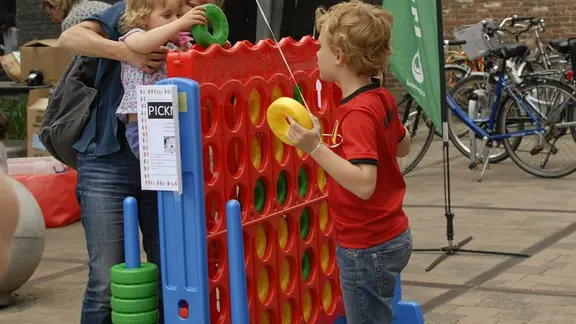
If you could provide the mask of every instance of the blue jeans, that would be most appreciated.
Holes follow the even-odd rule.
[[[340,280],[344,305],[346,314],[346,320],[348,324],[388,324],[392,322],[392,300],[394,296],[396,277],[407,265],[412,251],[412,239],[410,229],[395,238],[380,245],[365,249],[348,249],[337,246],[337,262],[340,273]]]
[[[82,224],[84,228],[89,259],[88,263],[89,267],[88,281],[82,306],[81,324],[111,324],[111,311],[110,268],[114,265],[124,262],[123,201],[127,196],[134,196],[139,202],[139,221],[143,239],[143,246],[147,256],[147,260],[156,264],[160,270],[160,245],[159,247],[157,193],[153,191],[141,191],[139,162],[126,142],[119,152],[106,156],[96,157],[95,152],[95,144],[91,144],[85,152],[77,154],[78,172],[77,196],[81,207]]]

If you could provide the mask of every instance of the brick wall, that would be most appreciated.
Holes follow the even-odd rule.
[[[464,25],[474,24],[486,18],[492,18],[500,20],[504,18],[515,14],[521,16],[533,16],[544,19],[547,31],[546,35],[540,36],[547,39],[561,37],[576,36],[576,0],[502,0],[498,1],[488,0],[443,0],[443,9],[444,31],[445,37],[450,39],[454,38],[452,33],[455,28]],[[388,77],[386,81],[387,85],[396,96],[403,92],[402,86],[388,73]]]
[[[485,18],[492,18],[501,19],[509,15],[533,15],[545,19],[548,31],[548,37],[565,37],[569,35],[576,35],[576,0],[503,0],[497,1],[475,0],[444,0],[444,29],[446,37],[451,38],[453,29],[458,26],[475,23]],[[17,0],[17,7],[18,12],[17,17],[20,30],[19,40],[21,44],[36,38],[46,38],[59,37],[59,26],[51,21],[48,15],[43,12],[40,5],[41,0]],[[396,95],[403,91],[399,83],[388,74],[387,85]],[[117,2],[114,0],[103,0],[110,3]]]
[[[19,43],[22,44],[34,39],[58,38],[60,31],[60,25],[53,22],[48,14],[43,11],[41,5],[41,0],[17,0],[17,20],[19,31]],[[101,0],[110,3],[115,3],[117,0]]]

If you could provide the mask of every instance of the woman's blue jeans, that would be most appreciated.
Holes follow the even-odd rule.
[[[141,191],[139,162],[126,142],[119,152],[106,156],[95,156],[96,144],[91,144],[85,152],[77,154],[78,170],[77,196],[81,207],[81,220],[84,227],[89,260],[89,269],[87,285],[82,306],[81,319],[81,324],[111,324],[111,311],[110,270],[113,265],[124,262],[123,200],[130,195],[137,199],[139,207],[139,221],[143,239],[143,246],[148,261],[154,263],[160,268],[160,248],[159,244],[157,195],[156,191]],[[159,286],[159,296],[161,293],[161,286]],[[158,306],[161,310],[162,303]]]

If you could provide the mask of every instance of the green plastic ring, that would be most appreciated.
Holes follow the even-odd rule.
[[[143,299],[123,299],[112,296],[111,301],[111,306],[114,311],[118,313],[130,314],[134,314],[153,311],[158,308],[158,300],[157,296],[155,296]]]
[[[144,283],[146,284],[129,285],[119,284],[112,282],[111,285],[111,295],[117,298],[126,299],[143,299],[155,296],[157,296],[158,286],[158,282]]]
[[[141,264],[141,268],[131,269],[127,269],[125,263],[117,264],[112,267],[110,272],[111,276],[111,282],[119,284],[128,284],[126,285],[140,284],[158,281],[158,269],[156,265],[152,263],[147,263],[145,262]]]
[[[159,310],[154,310],[154,311],[132,314],[119,313],[112,310],[112,322],[115,324],[136,324],[134,323],[143,324],[157,324],[159,317]]]
[[[208,31],[208,25],[196,25],[192,26],[191,30],[193,37],[197,44],[198,44],[204,48],[208,48],[212,44],[224,45],[228,39],[229,35],[229,25],[225,14],[219,7],[213,4],[204,4],[206,15],[214,30],[212,34]]]
[[[256,182],[256,184],[254,190],[254,202],[255,208],[258,213],[262,213],[263,209],[264,210],[266,198],[266,193],[265,186],[263,181],[260,177]]]
[[[287,197],[287,192],[288,188],[286,175],[284,171],[282,171],[279,175],[277,183],[277,195],[279,204],[283,206],[286,201]]]
[[[302,278],[304,282],[308,281],[309,278],[311,273],[311,258],[308,251],[305,251],[302,260]]]
[[[301,197],[304,198],[308,192],[308,180],[307,176],[306,171],[303,166],[301,167],[298,173],[298,192]]]
[[[301,215],[300,220],[300,232],[301,238],[304,242],[308,237],[308,235],[310,231],[310,216],[308,208],[304,208]]]

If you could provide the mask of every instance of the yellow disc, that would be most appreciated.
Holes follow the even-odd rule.
[[[287,219],[283,217],[282,216],[278,229],[278,241],[280,248],[285,249],[288,242],[288,226]]]
[[[306,291],[302,302],[302,306],[303,316],[306,322],[310,320],[312,313],[312,298],[310,292],[311,291]]]
[[[282,262],[280,272],[280,285],[282,292],[286,292],[290,283],[290,275],[291,277],[290,265],[289,261],[286,259]]]
[[[322,295],[323,305],[324,310],[327,312],[331,306],[332,302],[332,288],[330,283],[328,282],[326,282],[324,286]]]
[[[270,316],[268,312],[264,312],[266,313],[263,313],[260,323],[263,324],[269,324],[271,323],[270,318]]]
[[[267,121],[273,133],[283,142],[291,146],[292,144],[287,136],[290,127],[286,117],[290,117],[303,127],[307,129],[313,129],[313,122],[308,112],[304,106],[294,99],[286,97],[282,97],[275,100],[269,107],[267,111]]]
[[[320,167],[318,167],[317,172],[317,181],[320,191],[324,191],[324,190],[326,183],[326,178],[325,171]]]
[[[264,228],[261,224],[257,227],[256,238],[256,251],[259,258],[261,259],[263,258],[266,251],[267,245],[267,238],[266,233]]]
[[[251,152],[251,156],[253,164],[256,169],[259,169],[261,165],[262,156],[261,147],[261,141],[259,137],[255,136],[254,136],[251,142],[251,148],[252,148]]]
[[[283,307],[282,314],[282,324],[292,324],[292,309],[291,304],[290,302],[286,302]]]
[[[260,118],[260,112],[261,110],[260,97],[259,93],[255,88],[251,93],[248,100],[249,109],[250,117],[252,121],[253,124],[257,124]]]
[[[328,223],[328,210],[327,203],[325,202],[323,202],[320,208],[319,213],[319,223],[321,231],[324,232],[326,231]]]
[[[268,295],[270,282],[269,284],[269,277],[268,272],[266,268],[264,268],[260,271],[257,284],[258,297],[260,301],[260,302],[264,303],[265,302]]]
[[[330,261],[330,254],[329,247],[327,242],[326,242],[322,245],[321,249],[320,256],[322,271],[323,269],[324,273],[327,273]]]
[[[282,141],[278,138],[275,136],[273,139],[273,144],[274,154],[275,158],[278,163],[282,163],[282,161],[284,157],[284,145]]]

